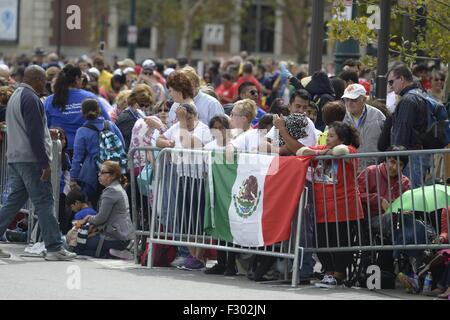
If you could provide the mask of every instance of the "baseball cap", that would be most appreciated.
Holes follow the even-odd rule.
[[[356,99],[361,96],[365,96],[367,93],[366,89],[362,85],[358,84],[351,84],[345,89],[344,94],[341,98]]]
[[[142,68],[145,70],[154,70],[156,66],[155,62],[153,60],[149,59],[145,60],[142,64]]]
[[[114,69],[113,76],[115,75],[119,75],[122,76],[124,74],[122,70],[120,68],[115,70]]]
[[[95,75],[97,78],[100,77],[100,72],[97,68],[93,67],[89,69],[88,72],[89,73]]]
[[[168,68],[164,70],[163,74],[165,77],[169,77],[171,73],[175,71],[176,70],[172,68]]]
[[[132,59],[127,58],[123,60],[122,60],[117,63],[119,67],[123,67],[132,68],[134,69],[136,65],[134,61]]]
[[[128,67],[123,70],[123,74],[128,75],[126,74],[132,73],[136,73],[134,68],[130,67]]]
[[[35,49],[35,53],[33,53],[37,56],[42,56],[46,54],[44,49],[39,47]]]

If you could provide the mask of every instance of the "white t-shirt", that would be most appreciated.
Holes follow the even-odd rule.
[[[314,124],[311,119],[307,118],[308,124],[308,126],[306,130],[308,135],[304,138],[298,139],[298,142],[302,144],[307,147],[316,146],[317,142],[318,133],[316,133],[316,129]],[[275,129],[276,131],[275,125],[269,132],[266,136],[266,138],[271,139],[272,143],[272,145],[278,145],[278,144],[274,142],[278,142],[278,138],[275,134]]]
[[[163,134],[166,138],[175,142],[175,148],[180,149],[185,149],[187,152],[182,152],[182,156],[175,154],[172,157],[173,162],[178,165],[177,168],[177,173],[181,176],[186,176],[194,178],[201,178],[203,173],[206,171],[203,154],[196,154],[182,147],[181,138],[180,122],[178,122],[171,127]],[[199,121],[194,130],[190,132],[194,137],[201,141],[202,145],[195,148],[201,150],[207,144],[213,140],[210,130],[208,126]]]
[[[213,140],[211,133],[209,127],[202,122],[198,121],[198,123],[194,129],[194,130],[190,132],[191,134],[202,142],[202,146],[198,146],[198,148],[204,148],[202,147]],[[181,141],[181,135],[180,124],[181,123],[177,122],[167,130],[164,134],[166,138],[175,142],[175,148],[183,148]]]
[[[248,153],[258,153],[258,149],[260,144],[264,141],[264,137],[261,137],[259,130],[255,129],[249,129],[249,130],[239,135],[233,140],[230,142],[236,150],[237,151]]]
[[[224,151],[226,147],[227,146],[219,146],[217,142],[217,140],[213,140],[204,146],[204,149],[207,150],[213,150]]]

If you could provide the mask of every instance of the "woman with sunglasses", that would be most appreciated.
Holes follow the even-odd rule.
[[[129,259],[132,259],[132,254],[126,250],[134,236],[134,229],[130,217],[129,203],[127,195],[124,188],[127,183],[127,178],[121,174],[121,169],[118,163],[111,161],[104,161],[98,174],[98,182],[105,187],[101,195],[101,202],[98,212],[95,216],[88,215],[84,219],[77,222],[77,228],[87,223],[98,229],[98,234],[88,239],[85,245],[78,244],[75,250],[77,254],[103,258],[109,258],[112,256]]]

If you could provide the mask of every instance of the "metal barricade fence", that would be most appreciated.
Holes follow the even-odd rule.
[[[51,171],[51,180],[54,198],[54,215],[58,221],[59,205],[59,199],[61,176],[61,158],[62,148],[61,141],[57,140],[52,140],[52,161],[50,165]],[[3,127],[0,132],[2,136],[0,143],[0,196],[1,194],[0,203],[0,208],[5,201],[9,192],[8,177],[7,148],[7,144],[6,127]],[[37,220],[37,216],[35,215],[33,206],[29,198],[28,200],[21,210],[28,214],[28,242],[34,242],[38,239],[33,239],[32,232],[35,231],[35,227]]]
[[[441,150],[424,150],[359,154],[350,154],[337,157],[333,156],[319,156],[312,159],[308,176],[312,184],[312,199],[315,214],[312,215],[313,227],[313,241],[305,238],[305,252],[329,252],[393,250],[397,253],[411,253],[426,250],[436,250],[450,248],[450,244],[437,241],[439,234],[449,233],[450,229],[448,213],[450,188],[446,182],[447,176],[440,182],[436,175],[436,166],[433,158],[440,154],[445,168],[450,149]],[[412,186],[409,191],[405,180],[401,178],[403,173],[412,178]],[[408,163],[402,174],[400,163]]]
[[[393,256],[410,255],[419,259],[424,250],[450,249],[448,242],[443,244],[438,234],[450,233],[449,217],[448,213],[450,188],[446,183],[447,177],[439,185],[433,157],[440,157],[445,168],[450,149],[384,152],[361,154],[356,153],[340,156],[312,156],[306,185],[311,191],[303,195],[290,240],[282,245],[263,249],[239,248],[234,244],[218,245],[213,238],[203,233],[198,223],[200,210],[195,204],[192,213],[192,201],[188,203],[189,211],[183,206],[187,197],[200,194],[205,185],[197,184],[198,189],[191,188],[194,184],[193,180],[180,179],[180,169],[171,160],[174,156],[193,155],[204,155],[207,151],[141,148],[130,151],[130,167],[132,171],[149,163],[151,157],[155,176],[152,186],[151,204],[143,212],[144,198],[137,188],[137,175],[131,175],[133,198],[133,217],[139,236],[149,236],[149,253],[148,266],[152,265],[152,244],[167,244],[219,249],[224,251],[249,252],[294,259],[292,286],[297,275],[296,259],[303,257],[303,253],[317,253],[320,261],[322,253],[344,253],[393,251]],[[193,170],[202,181],[207,178],[198,166]],[[136,153],[141,153],[141,164],[131,162]],[[413,186],[409,188],[403,173],[411,177]],[[179,209],[187,214],[176,217]],[[295,248],[299,248],[302,254],[298,256]],[[402,174],[402,164],[408,163]],[[304,204],[308,209],[302,210]],[[176,219],[182,220],[178,225]]]
[[[135,256],[138,251],[139,237],[148,237],[148,256],[147,265],[152,268],[153,244],[161,244],[227,251],[241,253],[249,253],[289,259],[293,259],[292,286],[296,286],[299,267],[302,263],[303,251],[300,245],[300,227],[305,206],[306,192],[300,198],[297,213],[291,224],[291,232],[289,240],[265,247],[242,247],[235,244],[223,241],[206,234],[203,229],[203,208],[201,204],[204,200],[205,186],[208,179],[208,165],[202,160],[198,161],[194,158],[205,159],[209,155],[209,151],[178,149],[161,149],[147,147],[131,149],[129,153],[129,164],[131,180],[132,204],[132,214],[134,225],[136,229]],[[154,177],[151,188],[147,189],[148,183],[142,175],[147,176],[151,164]],[[287,280],[288,267],[286,263],[285,276]],[[184,159],[180,162],[174,161],[174,158]],[[185,162],[186,159],[194,160]]]

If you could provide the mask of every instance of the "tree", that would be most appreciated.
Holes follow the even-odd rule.
[[[300,63],[305,62],[308,52],[308,48],[307,44],[309,39],[308,22],[311,15],[311,1],[307,0],[270,0],[268,3],[274,6],[275,10],[280,10],[282,13],[282,18],[292,29],[294,34],[293,38],[287,36],[287,34],[283,32],[283,38],[294,47],[297,55],[296,60]]]
[[[415,40],[403,39],[400,34],[391,34],[390,49],[391,56],[402,61],[411,66],[413,65],[417,58],[422,58],[417,54],[422,53],[428,57],[423,57],[424,58],[439,60],[446,64],[450,64],[450,45],[448,40],[450,37],[450,4],[442,0],[417,0],[409,1],[399,0],[392,6],[391,15],[391,20],[393,25],[400,22],[398,17],[407,16],[412,20],[417,36]],[[328,38],[343,41],[352,38],[360,42],[361,46],[376,42],[376,32],[368,27],[367,22],[368,16],[362,16],[352,21],[340,21],[336,19],[332,19],[329,23]],[[372,0],[367,0],[359,3],[362,12],[366,12],[366,8],[371,5],[378,5],[380,1]],[[335,13],[343,11],[344,5],[342,0],[334,1],[333,13]],[[425,19],[425,26],[417,26],[416,21]],[[449,81],[449,77],[447,77],[446,88],[450,88]],[[450,93],[446,90],[446,96]]]

